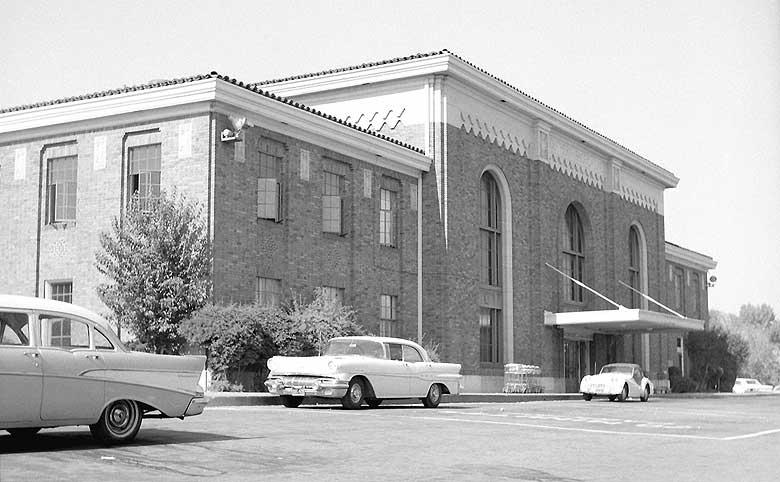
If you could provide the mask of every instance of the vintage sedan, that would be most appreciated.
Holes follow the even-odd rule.
[[[408,340],[384,337],[355,336],[333,338],[328,343],[323,356],[305,357],[273,357],[268,362],[270,373],[265,383],[269,392],[280,395],[284,406],[293,408],[299,406],[306,397],[341,399],[342,406],[348,409],[358,409],[364,401],[371,408],[377,407],[386,399],[398,399],[419,398],[425,407],[434,408],[438,406],[443,394],[459,394],[461,379],[459,364],[432,362],[427,353],[420,345]]]
[[[772,385],[763,384],[756,379],[752,378],[736,378],[732,390],[733,393],[747,393],[770,392],[774,391]]]
[[[589,401],[595,396],[607,396],[611,402],[617,400],[622,402],[629,398],[637,398],[646,403],[654,391],[653,385],[649,379],[645,377],[639,365],[627,363],[611,363],[603,366],[599,374],[595,375],[585,375],[580,384],[580,392],[585,400]]]
[[[181,418],[202,413],[206,402],[202,388],[198,384],[205,362],[205,357],[158,355],[129,351],[100,316],[73,304],[32,297],[0,295],[0,427],[17,437],[32,436],[42,428],[72,425],[88,425],[95,438],[106,444],[129,442],[136,437],[144,417],[166,418],[173,417]]]

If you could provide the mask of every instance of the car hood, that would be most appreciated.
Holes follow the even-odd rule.
[[[272,375],[298,375],[321,376],[330,376],[337,372],[344,366],[362,362],[363,364],[371,360],[378,361],[367,357],[357,356],[325,356],[297,357],[275,356],[268,361],[268,365]]]

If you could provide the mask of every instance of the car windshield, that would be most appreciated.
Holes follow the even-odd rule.
[[[602,368],[601,373],[621,373],[632,374],[633,370],[632,366],[626,365],[607,365]]]
[[[363,356],[382,359],[386,358],[382,344],[371,340],[339,339],[334,339],[329,341],[324,354],[327,355],[348,355]]]

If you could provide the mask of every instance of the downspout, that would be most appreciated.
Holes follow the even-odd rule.
[[[44,169],[43,168],[44,154],[47,146],[43,145],[40,151],[39,156],[38,204],[36,240],[35,277],[35,297],[38,297],[40,293],[40,269],[41,247],[41,238],[42,210],[43,198],[42,200],[43,173]]]
[[[422,172],[419,172],[417,180],[417,265],[417,321],[418,341],[422,346],[423,340],[422,314],[423,312],[423,291],[422,250],[423,246],[422,237],[422,227],[423,223],[422,214]]]

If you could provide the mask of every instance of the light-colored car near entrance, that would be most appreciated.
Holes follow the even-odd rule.
[[[757,379],[751,378],[736,378],[732,391],[734,393],[743,393],[766,392],[773,392],[773,386],[760,383]]]
[[[598,375],[586,375],[582,380],[580,386],[580,392],[585,400],[589,401],[595,396],[607,396],[610,401],[624,401],[629,398],[638,398],[645,403],[654,391],[653,383],[645,376],[639,365],[626,363],[605,364]]]
[[[128,442],[135,438],[144,417],[166,418],[199,415],[206,404],[202,388],[198,384],[205,362],[205,357],[159,355],[129,351],[100,316],[73,304],[32,297],[0,295],[0,430],[6,430],[14,436],[32,436],[42,428],[72,425],[89,425],[93,435],[102,442],[108,444]]]
[[[311,357],[273,357],[268,362],[270,373],[265,383],[269,392],[280,395],[284,406],[294,408],[301,404],[305,396],[340,399],[344,408],[358,409],[364,401],[371,408],[377,407],[386,399],[398,399],[419,398],[425,407],[433,408],[439,405],[443,394],[459,394],[461,377],[459,364],[432,362],[424,349],[414,342],[397,338],[357,336],[333,338],[329,341],[323,355]]]

